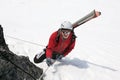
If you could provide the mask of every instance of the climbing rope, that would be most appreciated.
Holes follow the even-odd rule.
[[[26,43],[32,44],[43,47],[47,47],[45,45],[41,45],[36,43],[24,40],[17,38],[10,36],[6,35],[6,37],[11,38],[17,40],[22,41]]]

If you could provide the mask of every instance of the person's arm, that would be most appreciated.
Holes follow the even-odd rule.
[[[75,44],[76,40],[74,40],[71,45],[67,48],[63,54],[64,58],[67,54],[68,56],[68,52],[69,54],[75,46]]]
[[[57,43],[56,44],[56,40],[57,32],[55,32],[50,36],[48,45],[46,51],[46,58],[52,58],[53,49]]]

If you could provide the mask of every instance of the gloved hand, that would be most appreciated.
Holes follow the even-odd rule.
[[[59,55],[58,57],[57,55],[57,60],[61,60],[64,56],[63,55]]]
[[[46,58],[46,62],[48,66],[50,66],[56,61],[50,58]]]

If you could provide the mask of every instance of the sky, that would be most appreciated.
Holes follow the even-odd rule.
[[[74,50],[60,62],[58,62],[49,69],[46,74],[45,80],[96,80],[100,79],[101,80],[119,80],[120,78],[119,76],[120,72],[120,53],[120,36],[119,38],[120,31],[119,22],[120,18],[119,14],[120,14],[119,6],[120,1],[118,0],[111,1],[109,0],[56,0],[0,0],[0,23],[3,27],[6,41],[8,44],[10,49],[15,53],[19,55],[24,55],[29,57],[32,62],[33,62],[34,55],[42,51],[42,50],[47,44],[50,36],[52,32],[53,32],[60,28],[60,24],[64,21],[69,21],[72,23],[76,22],[79,19],[83,17],[90,12],[95,9],[96,11],[100,11],[102,13],[99,17],[92,20],[86,23],[75,29],[75,32],[77,36],[77,40],[76,45]],[[34,64],[36,65],[43,68],[44,70],[48,67],[47,66],[44,61],[43,63],[38,64]],[[28,43],[20,40],[23,40],[31,42],[33,43]],[[35,43],[37,44],[32,44]]]

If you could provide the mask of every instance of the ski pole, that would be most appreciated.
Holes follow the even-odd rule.
[[[57,61],[58,61],[60,56],[59,56],[50,67],[49,65],[43,73],[38,80],[41,80],[42,78],[51,66]]]
[[[38,80],[41,80],[42,78],[50,67],[49,65],[47,68],[43,73]]]
[[[57,60],[56,59],[52,65],[47,67],[46,69],[42,74],[38,80],[41,80],[42,78],[48,70]]]

